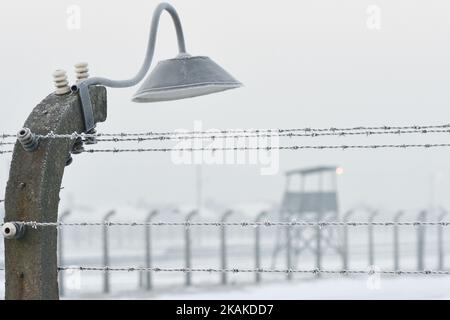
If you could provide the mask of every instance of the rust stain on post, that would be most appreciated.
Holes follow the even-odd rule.
[[[49,139],[40,141],[38,149],[33,152],[26,152],[20,144],[15,144],[5,196],[5,222],[18,221],[56,222],[58,214],[59,194],[67,157],[74,142],[69,139]],[[5,299],[58,299],[57,266],[57,228],[43,228],[33,229],[28,226],[25,235],[21,240],[5,240]],[[82,132],[84,128],[83,115],[79,98],[77,94],[68,94],[60,96],[51,94],[36,106],[26,121],[24,127],[30,128],[33,133],[40,134],[45,134],[51,131],[57,134],[70,134],[74,132]],[[94,112],[95,122],[102,122],[106,120],[107,113],[106,102],[106,88],[93,86],[90,90]],[[76,160],[71,168],[76,166]]]

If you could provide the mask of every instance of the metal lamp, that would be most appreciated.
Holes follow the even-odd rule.
[[[243,85],[209,58],[204,56],[191,56],[186,51],[183,31],[179,17],[174,7],[167,3],[161,3],[154,11],[145,59],[143,64],[136,76],[128,80],[111,80],[106,78],[96,77],[89,78],[72,87],[73,91],[79,91],[83,109],[86,132],[92,132],[95,125],[88,87],[94,85],[101,85],[114,88],[122,88],[134,86],[143,80],[150,68],[152,62],[160,17],[163,11],[167,11],[171,16],[175,26],[178,42],[179,54],[175,58],[159,62],[133,97],[132,102],[154,102],[176,100],[199,96],[241,87]]]

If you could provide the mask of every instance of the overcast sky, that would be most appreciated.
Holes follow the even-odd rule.
[[[216,1],[198,0],[173,0],[183,23],[188,51],[192,54],[208,55],[245,84],[245,88],[194,99],[146,105],[133,103],[129,100],[137,88],[108,90],[108,121],[98,126],[98,132],[164,131],[183,128],[192,130],[196,120],[202,121],[204,129],[247,128],[341,127],[367,125],[449,124],[450,32],[450,3],[445,0],[401,0],[391,1],[339,0]],[[91,74],[119,79],[133,77],[142,63],[152,12],[159,1],[74,1],[29,1],[0,1],[1,77],[0,132],[14,133],[20,128],[34,106],[53,90],[51,73],[58,68],[66,69],[73,82],[73,63],[88,61]],[[416,209],[429,205],[431,180],[434,174],[435,203],[450,206],[449,149],[424,150],[286,151],[280,153],[280,171],[278,175],[262,176],[259,167],[250,165],[203,165],[204,197],[231,206],[236,203],[262,201],[280,201],[284,185],[284,170],[325,164],[342,166],[346,171],[339,179],[341,205],[344,210],[362,202],[388,210]],[[150,203],[195,202],[195,166],[173,164],[170,154],[79,155],[66,171],[61,197],[63,206],[71,193],[75,202],[86,204],[118,205],[143,199]],[[282,140],[281,144],[348,144],[449,142],[449,136],[419,136],[342,138]],[[174,31],[168,16],[163,15],[154,61],[174,57],[177,53]],[[1,156],[0,184],[2,191],[7,181],[9,157]],[[80,8],[80,29],[72,28],[73,8]],[[380,20],[373,22],[374,7],[380,14]]]

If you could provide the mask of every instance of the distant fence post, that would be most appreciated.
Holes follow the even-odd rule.
[[[400,270],[400,249],[399,232],[399,228],[398,223],[400,219],[400,218],[404,213],[405,212],[401,211],[396,214],[394,218],[393,235],[393,244],[394,248],[393,252],[394,266],[394,270]]]
[[[59,227],[58,234],[58,265],[61,266],[65,266],[64,257],[64,252],[63,243],[64,239],[63,234],[63,229]],[[64,296],[65,294],[64,273],[64,271],[60,271],[58,275],[59,277],[59,292],[60,296]],[[71,211],[67,210],[62,213],[59,218],[59,221],[63,222],[66,217],[70,215]]]
[[[445,254],[444,246],[443,231],[443,226],[439,225],[437,226],[438,246],[438,270],[444,270],[445,258],[444,254]],[[441,223],[448,214],[447,210],[442,210],[442,211],[438,219],[439,223],[440,221]]]
[[[417,266],[418,270],[424,270],[425,266],[424,256],[425,246],[425,228],[422,224],[417,227]],[[421,211],[418,217],[418,222],[425,222],[427,218],[427,212],[425,211]]]
[[[349,266],[349,254],[348,233],[348,226],[347,224],[349,220],[351,215],[353,215],[353,211],[350,210],[344,215],[343,220],[344,221],[343,232],[342,250],[343,268],[344,270],[348,270]]]
[[[115,211],[110,211],[105,215],[103,219],[104,223],[103,228],[103,264],[106,268],[110,266],[109,251],[109,243],[108,234],[109,228],[107,224],[107,223],[111,217],[115,214]],[[110,291],[110,281],[109,272],[110,271],[106,270],[104,271],[104,275],[103,292],[105,293],[109,293]]]
[[[148,269],[152,268],[152,254],[151,235],[151,231],[152,227],[148,224],[145,229],[145,237],[146,259],[146,268]],[[150,291],[153,287],[152,278],[152,272],[147,270],[146,275],[146,289]],[[150,223],[154,217],[158,214],[158,210],[153,210],[147,215],[146,219],[146,223]]]
[[[289,272],[292,268],[292,227],[293,226],[289,225],[287,226],[286,227],[286,267],[288,271],[287,273],[287,280],[292,280],[293,276],[291,272]]]
[[[226,228],[223,224],[221,227],[221,264],[222,270],[228,269],[227,268],[227,255],[226,234]],[[221,220],[222,223],[225,223],[227,219],[231,216],[233,212],[232,210],[228,210],[222,215]],[[227,283],[227,273],[222,271],[221,276],[221,283],[224,285],[228,284]]]
[[[191,258],[192,254],[191,243],[191,229],[189,225],[189,223],[194,217],[194,216],[198,214],[198,210],[192,210],[186,217],[185,221],[187,225],[186,224],[185,231],[185,265],[186,269],[191,269],[192,267],[192,263]],[[186,271],[185,285],[187,286],[191,286],[192,282],[192,276],[190,271],[188,271],[187,273]]]
[[[261,269],[261,257],[260,230],[260,226],[255,227],[255,269],[257,270]],[[267,216],[267,212],[263,211],[256,217],[255,222],[257,223],[261,222],[264,217]],[[257,271],[255,274],[255,279],[256,283],[262,282],[261,281],[261,276],[260,272]]]
[[[316,228],[316,268],[317,270],[321,270],[322,268],[322,229],[321,225],[318,224]],[[321,274],[319,273],[318,272],[316,276],[317,278],[321,277]],[[321,214],[318,219],[317,222],[320,223],[321,221],[319,220],[321,216]]]
[[[369,258],[369,266],[373,266],[375,262],[374,243],[374,230],[373,224],[375,216],[379,215],[377,211],[373,211],[370,216],[369,219],[368,234]]]
[[[144,275],[146,272],[142,270],[139,270],[138,275],[138,289],[140,289],[144,288]],[[142,266],[139,266],[139,268],[142,268]]]
[[[65,139],[46,139],[40,141],[37,149],[32,152],[26,152],[20,143],[16,143],[13,153],[5,196],[5,222],[23,221],[56,222],[57,218],[61,184],[67,160],[75,140]],[[18,240],[5,240],[5,299],[58,299],[57,232],[56,228],[27,228],[25,236]],[[45,135],[52,131],[56,134],[70,134],[74,132],[81,132],[85,129],[79,95],[70,93],[61,95],[50,94],[36,106],[23,126],[30,129],[32,133]],[[106,88],[97,86],[90,88],[91,99],[94,110],[94,117],[96,122],[106,121]]]

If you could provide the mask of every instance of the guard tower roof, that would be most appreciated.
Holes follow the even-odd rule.
[[[336,171],[337,167],[335,166],[316,166],[318,167],[314,167],[303,169],[296,169],[287,171],[286,174],[287,176],[299,174],[297,175],[304,175],[315,174],[321,172]]]

